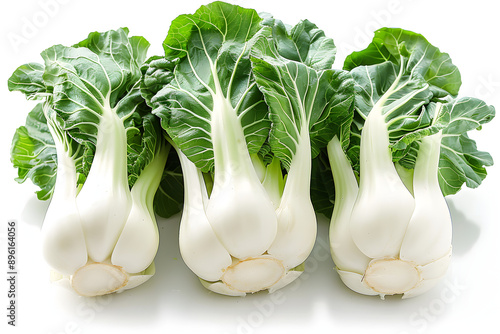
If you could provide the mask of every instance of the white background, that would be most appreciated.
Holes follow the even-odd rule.
[[[128,1],[24,0],[1,2],[0,102],[2,111],[0,153],[1,183],[0,310],[1,328],[7,328],[9,333],[103,333],[111,329],[124,333],[160,330],[164,333],[212,333],[225,334],[326,332],[351,333],[367,332],[384,334],[474,332],[480,327],[498,332],[499,290],[500,223],[498,218],[499,196],[499,166],[490,167],[488,177],[478,189],[466,189],[448,199],[454,223],[454,257],[446,279],[426,295],[408,300],[392,297],[385,300],[355,294],[343,286],[333,269],[326,237],[328,228],[326,219],[320,217],[318,242],[306,266],[306,273],[293,284],[272,295],[261,293],[241,298],[219,296],[204,289],[182,261],[178,251],[177,238],[179,215],[168,221],[159,219],[161,244],[156,261],[157,273],[148,283],[124,293],[105,297],[85,299],[49,283],[48,270],[40,255],[40,227],[47,204],[36,200],[31,182],[19,186],[14,180],[16,173],[9,160],[10,144],[15,128],[21,125],[32,106],[20,93],[8,93],[6,80],[18,66],[27,62],[41,62],[40,51],[55,44],[71,45],[85,38],[90,31],[102,31],[128,26],[132,35],[143,35],[151,42],[150,55],[162,53],[161,44],[173,19],[180,14],[194,12],[205,1]],[[383,0],[371,1],[292,1],[229,1],[269,13],[291,25],[305,18],[315,23],[334,39],[339,50],[335,67],[340,68],[347,53],[364,48],[370,41],[374,30],[383,26],[401,27],[421,33],[432,43],[449,54],[461,71],[463,84],[460,96],[476,96],[500,107],[500,26],[495,1],[477,0],[468,2]],[[6,244],[6,224],[9,218],[18,220],[18,243],[17,328],[7,327]],[[488,151],[500,162],[499,142],[500,120],[496,119],[471,137],[477,140],[479,149]]]

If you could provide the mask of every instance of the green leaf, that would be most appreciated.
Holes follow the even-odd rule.
[[[325,37],[315,45],[317,49],[310,47],[307,54],[299,51],[303,48],[298,45],[294,48],[300,52],[294,53],[289,51],[290,45],[307,42],[309,38],[300,38],[299,33],[309,36],[308,30],[304,29],[305,22],[301,22],[291,30],[290,34],[284,34],[283,26],[279,21],[275,26],[271,34],[263,34],[257,40],[252,50],[252,57],[253,71],[259,88],[263,93],[270,109],[271,119],[273,125],[270,134],[270,144],[273,152],[281,161],[288,170],[294,156],[305,134],[309,140],[314,158],[335,134],[340,134],[350,123],[352,116],[353,82],[348,72],[330,69],[331,61],[320,62],[310,61],[320,54],[334,52],[333,42]],[[316,36],[324,36],[308,21],[306,25],[310,30],[314,28]],[[322,69],[317,69],[320,65],[326,67]],[[295,59],[304,60],[304,64]]]
[[[252,39],[261,29],[261,19],[254,10],[247,9],[221,2],[214,2],[197,10],[194,14],[179,16],[172,22],[167,36],[163,44],[165,52],[165,64],[175,60],[174,76],[169,84],[160,89],[160,85],[152,84],[157,93],[150,101],[154,109],[153,113],[161,118],[162,125],[175,143],[189,159],[205,172],[212,170],[214,165],[214,147],[211,121],[219,101],[226,100],[241,123],[249,153],[257,153],[268,136],[270,123],[267,117],[268,109],[252,77],[249,55]],[[157,82],[154,71],[146,75],[144,82]]]
[[[268,141],[266,141],[262,146],[259,152],[258,151],[258,156],[265,166],[269,165],[273,160],[274,159],[274,155],[271,149],[271,147]]]
[[[317,70],[327,69],[331,68],[335,60],[336,48],[332,39],[325,36],[324,32],[318,28],[315,24],[307,20],[300,21],[299,23],[289,30],[281,21],[276,20],[272,28],[277,51],[279,55],[286,59],[298,62]]]
[[[469,138],[467,132],[476,129],[481,129],[482,125],[488,123],[495,116],[495,110],[493,106],[488,106],[484,101],[474,98],[466,97],[453,100],[446,103],[430,103],[422,114],[428,114],[433,120],[432,125],[407,134],[394,146],[406,146],[405,152],[397,151],[396,155],[401,165],[408,169],[414,168],[419,146],[418,141],[424,137],[442,131],[443,135],[441,142],[441,151],[438,177],[441,189],[445,196],[457,193],[465,183],[469,188],[475,188],[481,184],[487,174],[485,167],[493,165],[493,159],[489,153],[478,150],[475,141]],[[401,145],[400,142],[406,142]]]
[[[351,70],[357,67],[362,66],[381,64],[385,62],[390,62],[394,64],[398,67],[403,67],[405,74],[419,75],[431,86],[434,96],[439,97],[443,97],[449,95],[457,95],[461,84],[461,77],[457,67],[453,65],[450,57],[447,53],[443,53],[436,47],[430,44],[422,35],[409,31],[397,28],[383,28],[376,31],[372,43],[365,49],[358,52],[354,52],[346,58],[344,65],[344,69]]]
[[[127,142],[129,185],[132,186],[142,170],[153,158],[160,141],[160,129],[158,120],[150,114],[151,110],[145,103],[140,91],[141,67],[145,59],[149,44],[143,37],[128,37],[128,29],[122,29],[102,33],[94,32],[89,34],[88,38],[72,47],[57,45],[46,50],[41,54],[45,61],[45,72],[43,76],[44,83],[54,91],[51,99],[52,107],[64,123],[64,130],[81,143],[91,147],[95,146],[98,131],[107,131],[98,127],[105,111],[117,114],[123,121],[127,134]],[[88,154],[85,160],[88,166],[91,160]]]
[[[451,119],[448,126],[443,131],[443,136],[441,144],[441,153],[439,165],[439,182],[444,195],[454,194],[459,191],[464,183],[467,187],[474,188],[478,187],[487,175],[485,166],[493,166],[493,159],[489,153],[477,150],[476,142],[468,137],[467,132],[476,129],[481,129],[482,125],[487,123],[492,120],[495,114],[495,108],[478,99],[465,97],[467,98],[461,98],[447,104]]]
[[[358,67],[351,70],[351,74],[355,82],[355,108],[364,120],[377,103],[382,109],[382,114],[387,116],[386,120],[389,125],[389,130],[398,128],[417,118],[420,111],[421,107],[427,104],[433,96],[428,84],[418,75],[404,72],[404,69],[390,62],[385,62],[379,65],[365,66]]]
[[[441,154],[439,165],[439,182],[444,195],[454,194],[465,184],[469,187],[476,188],[486,176],[486,166],[491,166],[493,161],[489,153],[478,151],[475,142],[468,137],[467,132],[474,129],[478,129],[494,117],[494,108],[477,99],[471,98],[456,98],[461,84],[460,74],[448,55],[429,43],[422,35],[400,29],[384,28],[377,31],[371,44],[364,50],[352,53],[345,61],[344,68],[350,70],[356,84],[355,115],[352,128],[351,145],[346,152],[353,163],[354,170],[359,172],[359,140],[364,121],[373,108],[381,108],[386,119],[393,156],[393,160],[408,169],[413,169],[419,148],[419,141],[426,136],[442,131]]]
[[[447,107],[442,103],[431,102],[426,107],[422,107],[419,114],[411,121],[404,124],[400,124],[398,129],[395,125],[390,135],[396,142],[391,146],[393,150],[394,156],[401,155],[401,151],[408,151],[415,147],[414,143],[426,136],[434,134],[448,126],[450,119],[450,114]]]
[[[28,115],[25,126],[22,126],[17,129],[13,138],[11,149],[11,161],[18,170],[17,182],[22,183],[29,179],[37,186],[42,190],[37,191],[37,197],[41,200],[50,199],[55,182],[57,159],[56,151],[52,137],[47,126],[41,103],[38,103],[35,107]]]
[[[42,57],[45,61],[45,71],[43,78],[46,86],[53,90],[52,104],[53,108],[64,121],[66,130],[75,138],[80,141],[89,141],[95,145],[99,122],[104,109],[113,109],[123,120],[131,116],[138,104],[143,102],[138,93],[139,83],[141,75],[140,68],[149,44],[141,38],[128,38],[126,28],[102,33],[91,33],[87,39],[81,42],[75,47],[67,47],[60,45],[56,45],[42,52]]]
[[[129,186],[132,187],[144,168],[153,160],[162,141],[162,132],[159,120],[157,117],[150,113],[150,109],[149,109],[143,105],[144,109],[143,113],[136,112],[130,120],[134,120],[136,123],[128,127],[127,138],[127,152],[128,174]]]
[[[335,194],[335,188],[333,180],[332,173],[326,152],[325,150],[322,150],[318,156],[312,161],[311,186],[311,192],[310,194],[312,203],[316,212],[324,214],[327,217],[331,217],[333,210]]]
[[[39,102],[27,116],[25,125],[18,128],[14,135],[11,148],[11,161],[18,172],[17,182],[22,183],[29,179],[41,189],[36,192],[39,200],[48,200],[52,195],[56,179],[57,169],[57,154],[54,141],[49,129],[44,111],[44,104]],[[73,158],[80,174],[78,182],[80,185],[84,182],[86,174],[83,173],[82,164],[84,148],[66,136],[65,140],[68,147],[68,151]]]
[[[145,60],[147,55],[147,51],[150,45],[148,41],[143,37],[137,36],[128,37],[129,32],[128,28],[121,28],[117,30],[111,30],[103,33],[99,32],[91,32],[86,39],[72,46],[76,48],[81,47],[87,48],[97,55],[104,54],[114,58],[115,62],[119,63],[121,68],[128,68],[136,71],[137,69],[136,65],[141,65]],[[131,65],[126,63],[131,61],[136,64]]]
[[[151,101],[155,94],[171,82],[174,77],[174,69],[176,65],[176,61],[170,61],[161,56],[153,56],[144,63],[141,68],[142,76],[140,86],[141,94],[148,104],[148,105],[152,106]]]
[[[384,28],[377,31],[371,44],[364,50],[353,53],[346,58],[344,68],[349,70],[355,82],[355,114],[353,122],[350,146],[346,151],[353,164],[354,171],[359,172],[359,148],[361,132],[366,119],[373,108],[380,108],[387,124],[394,161],[400,163],[407,168],[414,163],[418,149],[418,139],[435,133],[447,125],[446,115],[435,110],[435,102],[451,100],[457,93],[461,83],[459,70],[452,63],[448,54],[441,52],[421,35],[406,30],[391,28]]]
[[[143,37],[128,37],[128,29],[124,28],[102,33],[94,32],[89,34],[88,38],[71,47],[56,45],[42,52],[45,65],[30,63],[18,68],[10,78],[8,84],[9,90],[19,90],[30,99],[44,99],[43,108],[39,105],[28,117],[25,127],[19,128],[14,138],[12,149],[12,160],[19,173],[19,183],[29,178],[42,189],[37,196],[46,199],[51,196],[57,165],[54,141],[48,129],[46,115],[56,124],[60,138],[71,155],[77,160],[76,167],[79,174],[79,184],[83,184],[90,170],[94,156],[97,133],[108,131],[98,126],[105,110],[116,114],[123,122],[127,135],[128,179],[130,188],[144,168],[153,158],[162,140],[159,120],[154,116],[142,97],[140,89],[141,69],[149,44]],[[37,153],[50,151],[52,155]],[[45,148],[41,143],[51,143]]]
[[[168,218],[181,211],[183,206],[184,196],[183,176],[179,159],[175,150],[171,148],[167,161],[160,185],[155,195],[154,202],[154,209],[155,213],[164,218]]]
[[[43,65],[36,63],[28,63],[17,68],[8,81],[8,87],[9,91],[19,91],[25,94],[28,99],[42,99],[41,94],[46,93],[47,89],[43,81],[42,77],[44,69]]]

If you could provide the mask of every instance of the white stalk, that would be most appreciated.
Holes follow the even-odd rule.
[[[97,137],[95,154],[89,174],[77,198],[77,204],[81,214],[89,256],[93,261],[101,262],[110,257],[113,250],[130,212],[132,201],[128,185],[127,168],[127,141],[126,132],[122,121],[108,105],[103,110],[99,124]]]
[[[238,258],[260,255],[267,250],[276,236],[277,224],[275,210],[269,197],[261,183],[253,166],[247,147],[242,127],[235,110],[232,106],[230,100],[225,97],[218,81],[215,65],[212,69],[214,79],[215,91],[213,98],[213,108],[211,124],[214,153],[215,173],[214,185],[206,211],[207,217],[218,238],[231,255]]]
[[[201,172],[180,150],[176,148],[180,160],[183,173],[184,185],[184,206],[180,223],[179,240],[180,251],[183,259],[187,266],[198,276],[202,279],[208,281],[217,281],[221,279],[224,269],[231,265],[232,261],[231,256],[218,239],[207,218],[205,211],[205,204],[208,200],[204,180]]]
[[[42,234],[42,250],[44,258],[51,267],[58,272],[65,275],[69,275],[73,273],[87,262],[87,249],[86,245],[80,217],[76,203],[77,187],[77,174],[74,160],[69,154],[61,134],[54,128],[56,127],[48,117],[47,124],[54,140],[57,154],[57,172],[53,195],[45,217],[41,232]]]
[[[432,288],[446,272],[451,254],[451,218],[438,181],[438,169],[442,133],[422,138],[413,174],[400,168],[399,173],[405,176],[413,175],[413,182],[407,178],[406,187],[398,177],[389,155],[383,160],[379,160],[367,154],[381,155],[381,147],[387,147],[388,141],[382,146],[380,141],[371,146],[365,144],[378,139],[373,136],[362,137],[361,150],[362,159],[361,164],[361,183],[366,182],[366,174],[371,178],[367,184],[374,189],[367,188],[366,200],[372,199],[372,207],[364,202],[365,219],[369,220],[371,214],[378,219],[386,212],[397,211],[396,215],[385,214],[385,220],[372,222],[368,229],[378,225],[382,229],[391,226],[398,234],[391,236],[397,240],[387,240],[387,236],[378,234],[376,230],[367,231],[396,248],[389,253],[383,244],[378,245],[385,253],[377,253],[375,249],[370,249],[380,240],[361,239],[359,228],[367,228],[356,221],[361,214],[354,215],[361,196],[362,187],[358,190],[354,174],[337,138],[333,139],[327,146],[335,184],[336,200],[330,230],[332,256],[342,281],[352,290],[365,295],[380,295],[383,300],[385,295],[403,294],[404,299],[422,294]],[[406,208],[400,198],[392,198],[393,203],[384,203],[388,194],[377,188],[383,185],[380,180],[387,182],[386,187],[404,199],[409,193],[413,201]],[[368,118],[363,131],[378,133],[385,129],[380,113],[377,118]],[[374,181],[374,172],[387,172],[382,178]],[[373,125],[373,119],[379,122],[377,127]],[[371,167],[368,173],[363,171],[367,166]],[[368,146],[372,152],[362,151]],[[403,219],[406,214],[411,217]],[[397,243],[401,244],[396,250]]]
[[[363,275],[371,259],[361,252],[354,242],[351,235],[350,224],[351,215],[358,193],[358,184],[350,163],[343,150],[340,141],[336,135],[329,143],[327,147],[329,160],[334,180],[335,190],[335,203],[331,219],[329,234],[330,242],[330,248],[333,260],[338,270],[352,272]]]
[[[387,99],[392,93],[400,79],[399,77],[373,108],[366,119],[361,135],[360,154],[360,181],[359,192],[351,215],[351,234],[356,245],[364,254],[371,258],[398,257],[401,245],[406,229],[414,208],[414,199],[399,177],[392,160],[392,156],[389,145],[389,135],[383,112],[383,107]]]
[[[309,255],[314,245],[317,230],[316,217],[310,198],[311,152],[310,146],[309,131],[304,121],[304,125],[300,133],[300,139],[291,163],[280,204],[276,212],[278,223],[278,230],[275,240],[269,248],[268,253],[283,261],[284,266],[288,270],[304,262]]]
[[[157,151],[153,159],[144,169],[131,189],[132,207],[124,228],[113,251],[111,259],[112,264],[122,267],[127,273],[138,273],[144,270],[152,263],[157,252],[159,241],[159,234],[153,207],[153,202],[156,191],[160,183],[170,147],[162,144],[161,148]]]
[[[451,216],[445,199],[441,191],[438,180],[438,171],[442,132],[436,134],[423,138],[420,145],[414,171],[414,182],[413,182],[415,201],[415,209],[411,218],[401,247],[400,258],[407,261],[411,261],[419,265],[425,265],[441,258],[451,250],[452,231]]]

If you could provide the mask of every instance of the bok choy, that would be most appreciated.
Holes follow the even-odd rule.
[[[455,193],[466,183],[469,187],[477,187],[486,175],[485,167],[493,164],[491,156],[485,152],[478,151],[474,141],[467,136],[468,131],[480,128],[494,117],[494,108],[477,99],[457,97],[461,83],[460,73],[447,54],[441,52],[420,35],[406,30],[385,28],[377,31],[372,43],[363,51],[355,52],[346,59],[344,68],[350,72],[355,82],[355,115],[351,128],[351,138],[335,137],[328,145],[328,154],[335,185],[335,203],[331,220],[330,237],[332,255],[341,279],[351,289],[362,294],[382,296],[400,294],[405,298],[419,295],[433,287],[446,272],[451,254],[452,222],[444,196]]]
[[[185,184],[185,199],[179,237],[180,251],[185,262],[208,289],[226,295],[241,296],[262,290],[275,291],[296,279],[303,271],[303,263],[311,252],[316,236],[316,217],[310,198],[311,159],[328,143],[344,120],[349,118],[349,106],[353,99],[353,83],[347,72],[330,70],[336,52],[333,41],[314,25],[306,20],[289,30],[280,22],[268,16],[261,17],[253,10],[215,1],[190,15],[181,15],[173,21],[163,45],[165,57],[151,57],[145,70],[142,91],[179,153]]]
[[[18,168],[20,183],[29,178],[42,189],[37,193],[40,199],[51,199],[42,228],[42,250],[44,258],[53,270],[52,279],[69,283],[79,295],[94,296],[132,288],[148,280],[155,272],[153,260],[157,251],[159,238],[153,206],[154,197],[162,177],[170,146],[162,137],[159,123],[141,96],[139,86],[141,76],[140,67],[145,58],[149,44],[143,37],[129,37],[127,28],[103,33],[91,33],[88,38],[71,47],[56,45],[42,52],[44,64],[30,63],[19,67],[9,79],[9,89],[23,92],[28,98],[40,101],[27,117],[26,125],[18,129],[14,137],[11,155],[14,166]]]
[[[72,46],[55,45],[42,52],[43,63],[29,63],[18,67],[8,81],[9,91],[19,91],[37,103],[14,135],[11,156],[20,183],[30,179],[38,187],[37,198],[50,201],[41,231],[43,256],[52,270],[52,280],[71,286],[81,296],[97,296],[133,288],[147,281],[155,272],[154,259],[160,242],[156,216],[169,217],[180,211],[179,246],[183,261],[209,291],[231,296],[280,289],[300,277],[317,236],[317,212],[332,217],[329,233],[332,258],[342,281],[351,289],[362,294],[382,296],[402,294],[405,299],[428,291],[445,275],[452,253],[452,222],[445,197],[459,191],[464,186],[479,187],[494,159],[487,153],[478,150],[468,131],[478,130],[495,116],[495,109],[479,99],[459,96],[462,77],[450,58],[421,35],[397,28],[381,28],[366,49],[347,56],[342,70],[333,68],[336,52],[334,41],[308,19],[291,27],[268,14],[219,1],[200,7],[195,13],[177,16],[171,23],[163,44],[164,55],[145,57],[150,44],[142,37],[128,37],[128,29],[89,34],[88,38]]]

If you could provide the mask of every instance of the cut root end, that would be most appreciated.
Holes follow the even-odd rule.
[[[371,289],[383,295],[403,294],[412,289],[421,281],[421,276],[419,270],[414,265],[409,262],[398,259],[379,259],[371,261],[365,273],[363,280]]]
[[[128,283],[128,277],[127,273],[123,271],[121,267],[109,264],[96,262],[98,263],[90,263],[78,269],[71,278],[71,286],[79,295],[88,297],[104,295],[115,292],[125,287]]]
[[[252,293],[268,289],[280,280],[285,274],[285,269],[281,261],[271,257],[264,257],[250,258],[236,262],[225,270],[222,280],[226,285],[235,290],[247,293]]]

